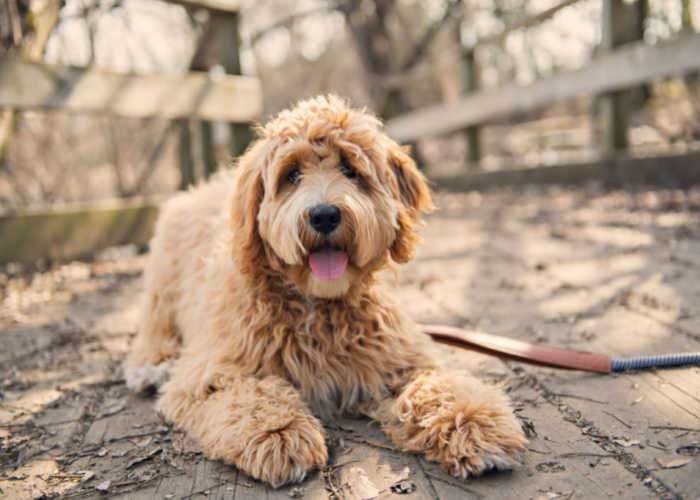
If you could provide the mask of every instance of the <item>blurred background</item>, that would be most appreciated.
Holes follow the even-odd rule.
[[[528,84],[558,72],[584,67],[603,50],[603,1],[441,0],[254,1],[216,2],[241,8],[237,13],[198,8],[198,2],[171,2],[152,0],[2,0],[0,10],[1,51],[20,53],[32,60],[123,73],[152,74],[181,74],[195,70],[224,75],[226,51],[237,50],[235,37],[239,37],[240,64],[234,60],[234,71],[259,78],[263,97],[258,120],[262,120],[302,98],[330,91],[374,110],[385,120],[428,105],[453,102],[469,90],[498,88],[512,83]],[[195,178],[207,171],[207,153],[215,155],[215,162],[227,162],[229,136],[226,126],[203,127],[191,122],[189,136],[159,117],[131,118],[93,112],[80,114],[62,109],[15,110],[4,108],[0,130],[0,207],[6,208],[174,191],[180,184],[177,160],[178,140],[190,140]],[[469,159],[480,159],[480,167],[486,169],[575,161],[598,155],[601,149],[601,111],[594,96],[584,95],[517,116],[509,116],[480,128],[479,151],[469,151],[469,135],[458,132],[416,141],[420,160],[427,171],[436,175],[457,174]],[[695,75],[649,83],[636,92],[628,137],[630,149],[646,152],[694,148],[700,136],[700,88]],[[694,30],[694,19],[700,19],[700,2],[691,0],[642,0],[623,4],[628,39],[659,44]]]
[[[52,207],[67,203],[168,194],[205,178],[243,150],[251,138],[250,124],[260,122],[304,97],[333,92],[372,110],[386,121],[390,135],[411,146],[421,166],[438,186],[468,186],[475,175],[556,165],[584,164],[596,170],[608,158],[687,154],[697,149],[700,136],[700,45],[695,31],[700,20],[700,0],[304,0],[293,2],[278,0],[0,0],[0,211],[11,212]]]

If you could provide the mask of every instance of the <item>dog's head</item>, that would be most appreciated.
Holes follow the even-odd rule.
[[[401,264],[411,259],[418,239],[414,229],[422,213],[432,209],[431,197],[424,178],[409,155],[396,143],[383,133],[379,121],[365,111],[352,109],[340,98],[329,96],[304,101],[291,110],[282,112],[259,131],[259,138],[241,159],[237,170],[232,212],[233,230],[233,250],[243,271],[254,276],[268,269],[281,274],[304,294],[322,298],[337,298],[392,260]]]

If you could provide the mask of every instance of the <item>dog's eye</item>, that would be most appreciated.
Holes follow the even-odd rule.
[[[355,179],[359,176],[356,171],[345,158],[341,158],[341,162],[340,169],[344,176],[350,179]]]
[[[299,182],[301,174],[299,168],[295,167],[290,170],[287,174],[287,179],[290,184],[295,185]]]

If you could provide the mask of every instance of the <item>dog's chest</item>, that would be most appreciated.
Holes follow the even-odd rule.
[[[297,387],[307,402],[318,411],[327,412],[335,409],[350,410],[357,404],[370,399],[376,399],[386,396],[391,390],[396,378],[409,367],[411,357],[406,355],[406,347],[398,331],[390,329],[386,321],[353,311],[341,311],[329,308],[302,316],[285,333],[283,341],[278,344],[276,355],[271,358],[271,363],[268,367]]]

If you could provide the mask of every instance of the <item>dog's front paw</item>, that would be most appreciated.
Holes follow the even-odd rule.
[[[515,457],[524,450],[527,441],[517,420],[506,405],[504,408],[490,406],[478,408],[471,407],[456,409],[448,415],[443,415],[430,431],[434,438],[425,453],[427,458],[439,462],[444,469],[453,476],[463,478],[479,475],[488,470],[509,470],[517,463]]]
[[[289,421],[264,429],[249,441],[240,457],[235,461],[243,471],[255,478],[268,483],[275,488],[285,484],[301,482],[306,476],[309,471],[321,468],[327,464],[328,454],[323,430],[319,422],[313,417],[306,418],[290,417]]]
[[[489,387],[470,377],[429,372],[418,377],[407,387],[394,404],[392,412],[395,416],[394,420],[389,419],[385,428],[390,437],[405,450],[424,454],[430,460],[438,462],[447,472],[457,477],[465,478],[478,475],[490,469],[509,469],[516,464],[515,458],[525,447],[527,440],[504,395],[495,388]]]

